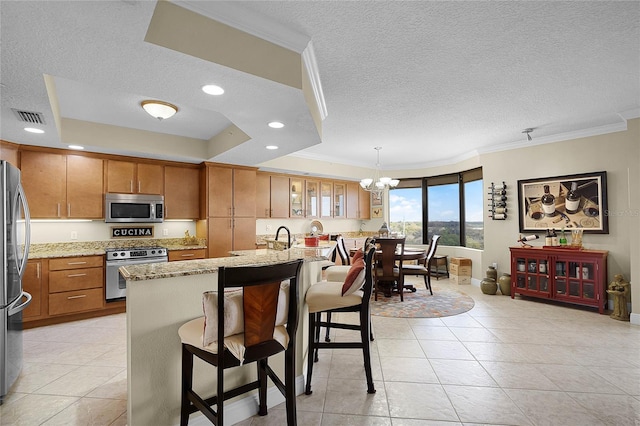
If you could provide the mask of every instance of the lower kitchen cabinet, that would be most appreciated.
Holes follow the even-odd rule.
[[[49,315],[57,315],[99,309],[104,305],[104,256],[85,256],[81,257],[54,259],[49,260]]]
[[[43,265],[41,260],[31,260],[27,262],[22,281],[23,290],[32,296],[31,302],[23,312],[23,320],[40,317],[43,314],[42,309],[43,274]]]
[[[25,328],[29,328],[124,312],[126,308],[126,303],[121,301],[105,304],[105,292],[104,255],[34,259],[28,261],[23,280],[23,288],[32,295],[32,302],[25,310],[23,316],[23,324]]]
[[[168,253],[168,259],[170,262],[173,261],[192,260],[197,259],[202,259],[206,258],[206,249],[187,249],[185,250],[170,250]]]
[[[599,313],[603,314],[607,303],[607,251],[533,247],[529,248],[519,247],[511,247],[511,276],[512,280],[511,297],[513,298],[516,293],[527,296],[555,300],[561,302],[598,308]]]

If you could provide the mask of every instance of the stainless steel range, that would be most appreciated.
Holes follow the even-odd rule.
[[[124,300],[126,296],[126,282],[118,271],[121,266],[125,266],[154,263],[160,263],[168,261],[167,249],[162,247],[136,247],[138,248],[118,249],[107,249],[105,266],[106,274],[106,301]]]

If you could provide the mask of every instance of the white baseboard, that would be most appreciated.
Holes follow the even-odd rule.
[[[224,411],[225,425],[232,425],[252,417],[258,413],[258,399],[257,394],[252,394],[231,403],[225,404]],[[274,386],[267,389],[267,404],[268,408],[278,405],[286,401],[281,392]],[[211,423],[202,413],[198,412],[191,415],[189,424],[193,426],[211,426]],[[302,394],[304,390],[304,376],[301,375],[296,378],[296,395]]]
[[[630,316],[630,320],[631,324],[638,325],[640,326],[640,314],[636,313],[631,313]]]

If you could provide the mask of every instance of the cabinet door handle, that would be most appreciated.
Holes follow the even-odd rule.
[[[36,276],[39,280],[40,277],[40,273],[41,265],[42,264],[38,263],[36,265],[37,270],[36,268]]]
[[[57,217],[60,217],[60,203],[57,203]]]
[[[140,194],[141,190],[141,181],[138,181],[138,191]]]
[[[85,294],[84,295],[68,296],[67,298],[68,300],[75,299],[84,298],[88,295]]]
[[[193,254],[182,254],[181,257],[192,257],[195,255]]]
[[[70,203],[68,203],[68,207],[67,211],[68,209],[67,213],[67,217],[70,217],[71,216],[70,211]]]
[[[76,277],[80,277],[88,275],[85,273],[81,273],[79,274],[69,274],[68,276],[69,278]]]
[[[133,182],[134,181],[130,180],[130,192],[133,193]]]
[[[86,261],[82,260],[78,262],[67,262],[67,265],[83,265],[87,263]]]

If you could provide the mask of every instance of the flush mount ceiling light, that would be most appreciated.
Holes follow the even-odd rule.
[[[360,185],[363,189],[367,191],[381,193],[385,189],[396,187],[399,183],[399,180],[386,177],[380,177],[380,151],[383,147],[376,147],[374,148],[377,152],[377,160],[375,172],[373,178],[365,178],[360,181]]]
[[[268,126],[275,129],[279,129],[284,127],[284,124],[280,122],[276,121],[274,121],[269,123],[268,122]]]
[[[273,145],[269,145],[265,147],[268,150],[277,150],[278,148],[278,146]]]
[[[224,94],[224,89],[216,85],[206,85],[202,87],[203,92],[204,92],[210,95],[218,96]]]
[[[174,105],[167,102],[151,100],[146,100],[141,102],[141,105],[144,110],[153,117],[159,120],[167,119],[171,117],[178,112],[178,108]]]
[[[527,128],[522,131],[523,134],[526,134],[527,138],[528,141],[532,141],[532,138],[530,134],[534,129],[535,128]]]
[[[44,133],[44,130],[36,128],[32,128],[28,127],[23,129],[28,132],[40,134]]]

